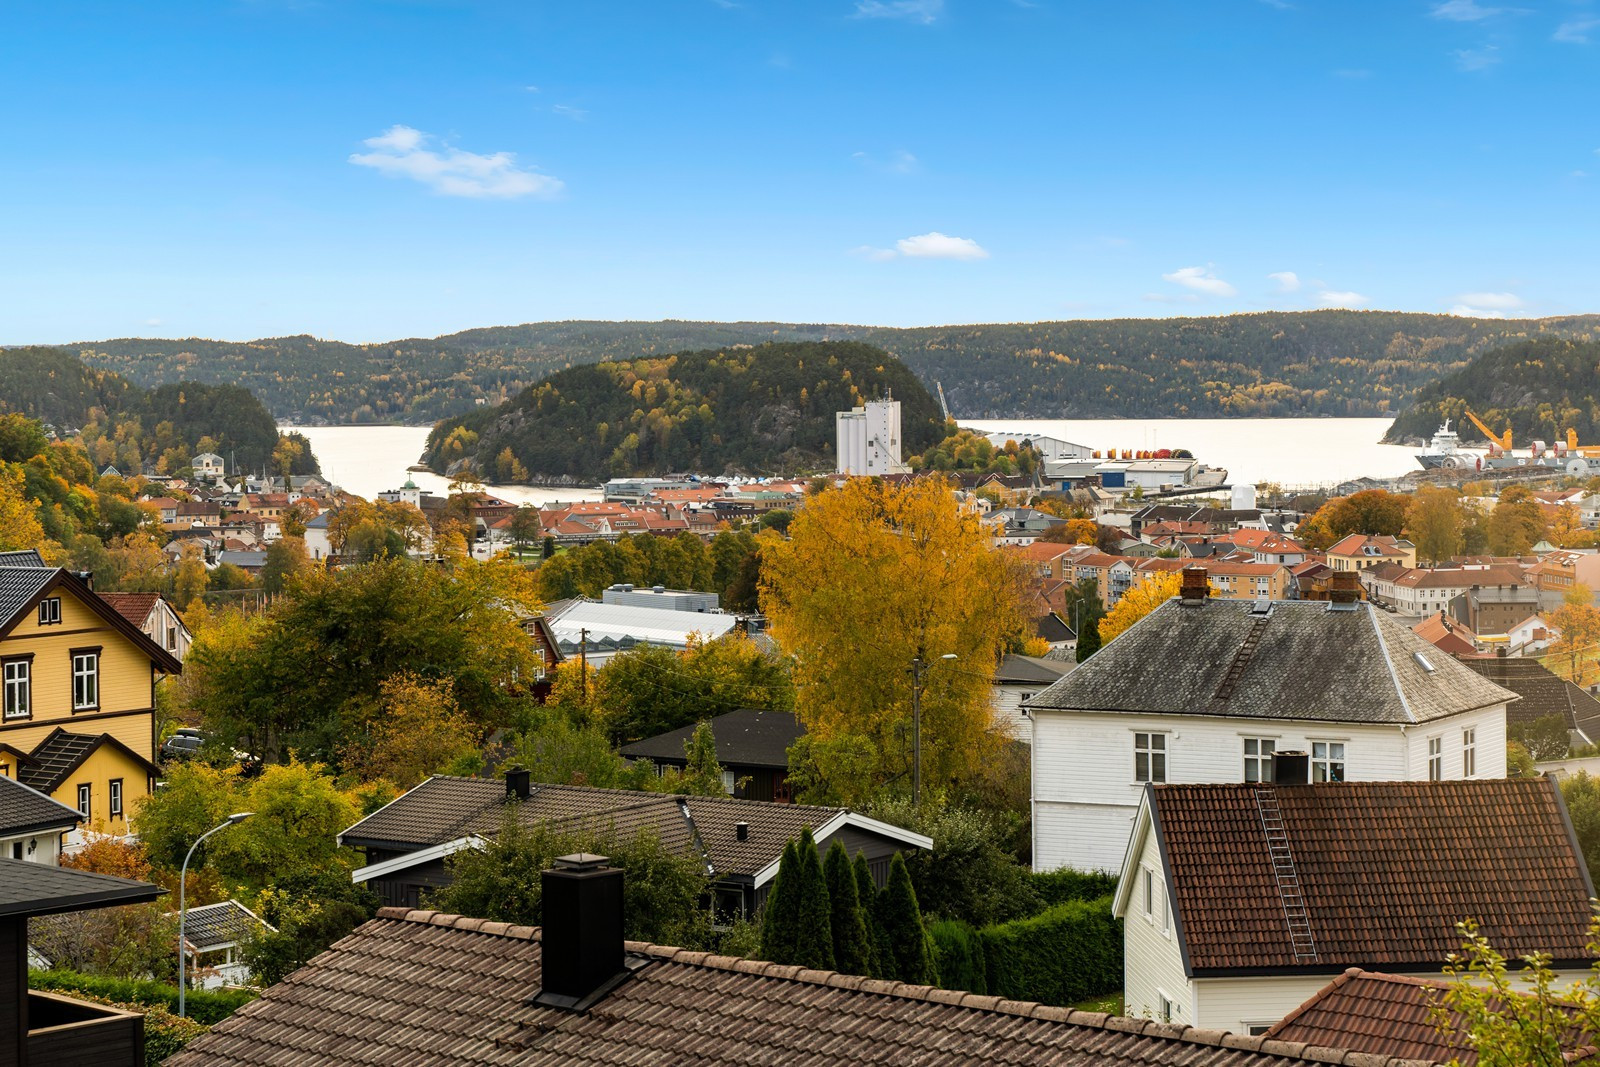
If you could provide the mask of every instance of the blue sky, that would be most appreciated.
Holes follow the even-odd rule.
[[[656,0],[652,2],[227,0],[91,3],[13,0],[0,11],[0,116],[9,139],[0,172],[0,343],[62,342],[125,335],[247,338],[299,332],[360,342],[551,318],[662,318],[915,324],[1191,314],[1336,306],[1521,315],[1600,311],[1600,2],[1453,0]]]

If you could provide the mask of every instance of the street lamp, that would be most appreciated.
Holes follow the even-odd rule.
[[[180,880],[180,922],[177,945],[178,951],[178,980],[179,996],[178,1013],[179,1017],[184,1017],[186,1002],[185,968],[186,879],[187,867],[196,849],[208,838],[219,831],[235,825],[252,816],[254,812],[239,812],[229,816],[221,823],[201,835],[189,849],[181,869]]]
[[[913,798],[914,806],[920,808],[921,760],[921,750],[920,729],[921,707],[920,703],[923,686],[923,675],[929,667],[920,653],[912,659],[913,695]],[[939,658],[943,661],[952,661],[958,658],[955,653],[946,653]]]

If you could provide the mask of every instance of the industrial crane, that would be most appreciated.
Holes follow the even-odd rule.
[[[1491,454],[1511,451],[1513,438],[1512,429],[1509,425],[1503,436],[1498,435],[1493,431],[1469,409],[1465,409],[1465,413],[1467,417],[1489,442]]]

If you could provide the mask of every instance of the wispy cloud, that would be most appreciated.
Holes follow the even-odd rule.
[[[513,199],[531,196],[554,197],[565,187],[559,179],[516,165],[514,152],[499,152],[487,155],[464,151],[450,146],[431,147],[436,138],[409,126],[397,125],[378,136],[366,139],[363,143],[374,151],[353,154],[347,159],[351,164],[374,169],[389,176],[415,180],[442,196],[488,199]]]
[[[1212,268],[1195,266],[1181,268],[1162,275],[1163,280],[1173,283],[1199,294],[1222,297],[1236,295],[1237,291],[1231,284],[1217,277]]]
[[[854,18],[874,18],[900,19],[930,25],[942,15],[944,0],[856,0]]]
[[[1271,272],[1267,277],[1277,283],[1278,291],[1286,293],[1298,291],[1301,287],[1301,280],[1295,272],[1291,271]]]
[[[1474,292],[1459,294],[1456,299],[1460,304],[1492,310],[1505,311],[1521,308],[1524,302],[1517,294],[1509,292]]]
[[[576,121],[584,121],[591,114],[588,110],[564,104],[557,104],[550,107],[551,113]]]
[[[1552,35],[1552,39],[1559,42],[1581,44],[1590,44],[1590,33],[1600,26],[1600,18],[1587,17],[1576,19],[1562,23]]]
[[[896,249],[903,256],[915,258],[930,258],[964,260],[976,260],[989,258],[989,252],[972,239],[948,236],[937,231],[902,239],[896,242]]]
[[[895,259],[898,254],[895,250],[864,245],[853,248],[849,254],[874,262],[883,262]]]
[[[864,167],[870,170],[884,173],[909,174],[917,172],[920,168],[920,162],[914,154],[903,150],[897,150],[884,159],[859,150],[852,154],[852,158]]]
[[[1326,307],[1357,308],[1369,302],[1368,297],[1353,291],[1345,291],[1325,290],[1318,293],[1318,302]]]
[[[1507,314],[1504,310],[1478,308],[1463,304],[1457,304],[1448,309],[1447,314],[1455,316],[1473,318],[1502,319],[1507,318]]]
[[[1163,304],[1194,303],[1200,301],[1200,296],[1192,292],[1177,293],[1163,292],[1147,292],[1141,297],[1144,301]]]
[[[1455,60],[1459,70],[1471,72],[1486,70],[1501,62],[1497,45],[1488,45],[1478,49],[1464,49],[1456,50],[1451,53]]]
[[[1445,0],[1435,4],[1430,12],[1433,17],[1450,21],[1473,22],[1487,19],[1504,12],[1503,8],[1481,6],[1474,0]]]

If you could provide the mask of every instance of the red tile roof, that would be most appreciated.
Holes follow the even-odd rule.
[[[1136,1019],[631,942],[627,952],[648,963],[583,1014],[530,1003],[541,982],[542,945],[538,929],[438,913],[388,908],[166,1061],[168,1067],[265,1067],[269,1064],[469,1064],[483,1067],[780,1064],[790,1067],[877,1065],[1036,1067],[1303,1067],[1315,1063],[1402,1067],[1347,1052]]]
[[[1542,778],[1433,782],[1372,782],[1273,787],[1304,896],[1317,955],[1312,971],[1362,965],[1394,969],[1437,969],[1461,943],[1454,924],[1471,917],[1507,958],[1538,950],[1586,968],[1592,886],[1554,780]],[[1195,975],[1309,969],[1294,953],[1257,803],[1258,785],[1156,785],[1149,792],[1169,868],[1179,930]]]
[[[161,598],[159,593],[142,593],[108,592],[99,594],[101,598],[125,619],[137,627],[142,627],[155,605]]]

